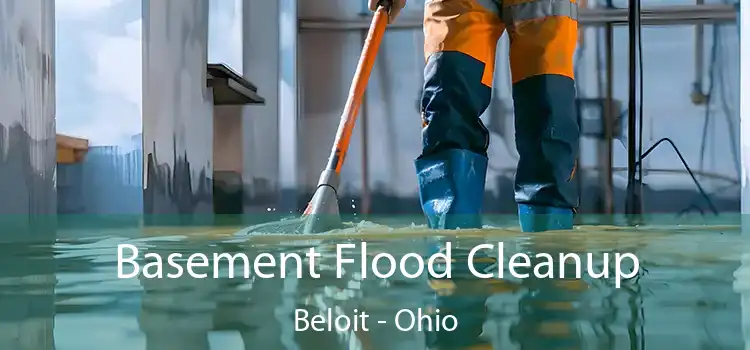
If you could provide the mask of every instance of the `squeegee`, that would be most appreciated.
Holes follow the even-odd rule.
[[[339,208],[337,189],[340,181],[340,175],[350,143],[351,137],[366,88],[388,21],[388,15],[391,1],[382,1],[374,14],[350,88],[327,165],[320,175],[317,187],[303,215],[304,222],[303,233],[318,233],[341,227],[342,223]]]

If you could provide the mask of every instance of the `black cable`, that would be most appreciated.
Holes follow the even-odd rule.
[[[684,167],[692,179],[697,188],[700,193],[704,198],[709,206],[711,210],[715,215],[719,214],[718,210],[706,192],[703,188],[695,175],[690,168],[685,159],[673,141],[669,138],[662,138],[653,145],[645,152],[641,154],[641,159],[645,158],[658,146],[663,142],[668,142],[672,147],[678,156]],[[640,163],[638,166],[640,167]]]

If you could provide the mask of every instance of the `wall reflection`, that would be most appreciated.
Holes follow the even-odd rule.
[[[333,332],[297,332],[294,328],[294,313],[296,309],[306,308],[313,314],[324,311],[323,304],[310,302],[324,287],[332,287],[317,280],[295,277],[297,266],[291,260],[287,267],[287,277],[261,278],[256,276],[248,279],[243,278],[243,267],[240,259],[236,262],[233,279],[228,277],[228,259],[222,258],[218,278],[213,278],[215,271],[212,260],[207,267],[193,268],[194,273],[207,273],[209,278],[197,279],[187,274],[187,261],[177,261],[186,273],[177,279],[157,279],[140,277],[143,293],[139,323],[140,327],[146,338],[146,350],[177,349],[207,350],[227,347],[222,341],[212,341],[211,333],[230,332],[238,334],[245,349],[290,349],[311,350],[323,348],[335,350],[350,350],[359,349],[352,334],[337,334]],[[156,253],[166,261],[168,254],[174,253],[176,248],[184,252],[204,254],[210,258],[216,253],[245,254],[251,261],[261,253],[269,253],[279,261],[280,253],[275,249],[260,249],[229,244],[191,244],[187,247],[181,243],[174,243],[154,241],[142,248],[143,253]],[[141,266],[155,260],[149,259],[141,262]]]
[[[0,315],[0,348],[4,349],[25,350],[52,350],[56,349],[54,340],[55,308],[56,265],[50,241],[44,245],[14,244],[5,244],[0,247],[0,307],[3,311]]]
[[[53,331],[55,312],[55,263],[51,245],[55,239],[56,192],[55,187],[56,140],[55,133],[55,78],[54,47],[55,29],[54,0],[35,0],[29,1],[7,0],[0,7],[0,208],[0,310],[0,348],[24,350],[55,350]]]
[[[186,273],[177,279],[140,278],[143,289],[143,295],[141,299],[141,312],[139,318],[139,325],[146,338],[146,350],[210,350],[208,334],[214,329],[213,315],[216,309],[217,297],[221,281],[212,278],[200,279],[195,278]],[[167,243],[154,245],[143,251],[160,255],[165,262],[168,254],[174,252],[173,247]],[[211,268],[194,268],[195,273],[212,273]],[[212,251],[204,248],[196,251],[211,255]],[[149,260],[142,263],[143,265],[153,260]],[[175,271],[165,271],[164,273],[172,273]]]
[[[513,237],[462,237],[452,242],[463,248],[504,241],[504,279],[476,279],[461,268],[462,260],[456,253],[452,279],[429,283],[425,275],[413,279],[399,274],[384,279],[373,276],[371,262],[376,253],[389,252],[399,261],[406,253],[426,251],[426,239],[409,237],[406,232],[398,240],[367,237],[367,277],[363,276],[359,247],[345,252],[343,257],[354,259],[354,264],[345,264],[342,278],[336,278],[335,244],[346,241],[302,240],[263,237],[250,241],[228,241],[203,235],[189,239],[176,237],[144,237],[129,242],[139,246],[140,254],[155,253],[165,260],[169,253],[183,253],[183,258],[175,260],[185,273],[179,278],[137,278],[116,281],[112,240],[89,240],[69,234],[56,245],[58,269],[57,300],[57,340],[60,346],[84,344],[95,346],[117,338],[116,349],[296,349],[369,350],[452,349],[608,349],[691,348],[698,346],[708,349],[739,348],[743,342],[739,319],[743,312],[736,296],[743,293],[743,269],[736,271],[734,292],[730,287],[730,274],[737,266],[730,259],[743,251],[735,237],[696,233],[692,240],[685,240],[689,233],[648,231],[648,235],[590,230],[580,233]],[[592,279],[585,270],[582,278],[575,277],[573,261],[567,260],[565,279],[515,278],[509,274],[508,261],[512,254],[594,253],[594,271],[603,271],[602,253],[635,252],[641,259],[642,273],[616,288],[613,276],[614,261],[609,260],[610,279]],[[26,300],[40,307],[54,302],[39,295],[52,292],[54,279],[23,277],[41,275],[53,266],[50,249],[9,246],[0,262],[20,261],[23,266],[4,271],[0,291],[19,306]],[[262,253],[269,253],[279,263],[282,253],[305,253],[312,245],[321,255],[314,263],[321,278],[295,277],[297,262],[287,259],[286,277],[261,278],[251,269],[249,278],[244,277],[241,257],[235,260],[234,278],[228,278],[228,259],[224,256],[214,271],[213,253],[246,254],[250,263]],[[355,316],[360,310],[369,313],[369,331],[294,331],[294,309],[305,309],[310,315]],[[452,314],[459,318],[460,330],[445,332],[414,329],[404,331],[397,329],[394,321],[399,310],[407,309],[427,315],[438,305],[442,315]],[[193,272],[209,274],[204,279],[187,275],[188,255],[200,252],[209,258],[202,268],[193,262]],[[8,326],[44,316],[18,314]],[[102,330],[103,336],[80,334],[80,328]],[[153,234],[167,235],[185,230],[152,230]],[[377,269],[387,272],[389,265],[382,259]],[[302,260],[302,272],[307,274],[309,261]],[[531,270],[540,264],[543,259],[532,260]],[[141,268],[154,259],[140,259]],[[414,258],[405,268],[414,272]],[[261,270],[278,273],[278,266]],[[174,272],[170,266],[165,266],[164,273]]]

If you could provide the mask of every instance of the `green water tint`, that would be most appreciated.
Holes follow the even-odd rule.
[[[256,213],[240,215],[220,215],[195,213],[182,215],[161,214],[157,215],[97,215],[75,214],[35,217],[33,221],[43,223],[47,226],[55,225],[61,229],[81,229],[128,228],[146,226],[194,227],[198,226],[211,227],[216,226],[242,228],[284,221],[294,221],[300,218],[299,213],[281,213],[270,211],[266,213]],[[678,216],[669,212],[668,214],[646,214],[638,220],[624,215],[607,215],[583,214],[576,217],[577,225],[606,225],[629,226],[638,221],[642,224],[672,227],[679,225],[723,226],[730,225],[739,225],[742,217],[738,214],[702,215],[691,213]],[[340,218],[345,222],[359,223],[363,220],[398,227],[412,224],[421,225],[426,222],[422,214],[408,215],[367,215],[345,214]],[[517,215],[484,215],[483,219],[485,224],[496,227],[518,227]],[[0,215],[0,232],[11,226],[21,229],[29,224],[29,220],[26,216],[10,215]]]
[[[636,228],[609,226],[580,226],[571,231],[524,234],[511,222],[504,228],[440,232],[431,231],[407,218],[387,218],[379,224],[350,220],[347,228],[319,235],[292,235],[274,232],[246,236],[241,226],[211,227],[147,227],[135,226],[60,230],[54,244],[4,244],[0,256],[0,330],[13,328],[13,337],[0,336],[0,349],[50,349],[53,342],[58,349],[164,350],[303,349],[424,349],[426,340],[446,344],[463,344],[508,349],[744,349],[742,326],[742,294],[750,281],[740,264],[750,248],[732,222],[704,226],[700,218],[679,225],[658,222]],[[390,279],[361,278],[359,265],[345,265],[343,278],[336,278],[335,244],[367,242],[370,255],[385,251],[397,258],[411,252],[427,252],[436,239],[452,242],[457,248],[470,248],[483,243],[504,242],[506,259],[513,252],[558,254],[563,253],[592,254],[599,272],[603,253],[635,253],[642,272],[615,288],[613,279],[580,278],[548,279],[527,278],[477,279],[456,270],[451,281],[433,281],[396,275]],[[176,279],[117,279],[117,244],[135,244],[142,252],[167,256],[176,252],[184,254],[242,253],[252,258],[261,254],[303,253],[312,246],[322,255],[315,263],[321,278],[227,278],[228,266],[223,266],[218,278],[196,279],[186,274]],[[442,333],[397,330],[393,320],[399,309],[429,312],[438,296],[449,301],[442,309],[443,314],[457,314],[462,332]],[[368,332],[294,332],[294,310],[305,310],[311,315],[352,316],[364,310],[370,315]],[[357,250],[349,250],[348,256],[359,261]]]

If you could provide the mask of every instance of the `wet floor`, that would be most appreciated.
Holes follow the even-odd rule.
[[[386,280],[362,275],[358,248],[341,254],[356,261],[344,266],[341,278],[336,278],[335,243],[366,243],[370,261],[377,253],[388,252],[398,259],[411,252],[424,253],[436,243],[422,227],[395,229],[364,223],[353,229],[320,236],[236,236],[233,229],[119,230],[92,232],[61,232],[55,245],[4,245],[0,257],[0,349],[114,350],[355,349],[379,350],[418,349],[570,349],[745,349],[743,322],[742,292],[750,291],[750,275],[741,268],[742,257],[749,252],[736,227],[704,227],[628,229],[609,227],[584,227],[571,231],[528,235],[514,230],[489,229],[463,232],[441,238],[462,249],[480,244],[503,242],[504,259],[517,252],[529,254],[590,253],[593,271],[604,271],[604,254],[633,253],[639,258],[640,271],[616,288],[614,275],[597,279],[589,277],[585,264],[582,278],[515,278],[508,273],[508,264],[488,265],[488,271],[505,270],[504,278],[476,279],[455,268],[451,280],[428,280],[426,276],[410,279],[398,273]],[[175,267],[166,263],[170,254],[242,253],[252,260],[265,252],[277,259],[283,254],[307,252],[311,247],[322,255],[312,260],[318,278],[309,278],[310,260],[288,260],[285,268],[267,268],[265,273],[289,272],[286,278],[263,278],[252,270],[246,279],[240,263],[230,279],[226,262],[214,271],[211,263],[193,269],[209,278],[193,278],[186,273],[177,278],[166,277]],[[117,244],[133,244],[141,254],[154,253],[165,260],[164,279],[139,277],[118,280]],[[354,319],[363,311],[368,314],[367,331],[295,331],[295,313]],[[452,332],[434,330],[439,325],[450,328],[453,315],[459,326]],[[415,321],[413,329],[410,312],[418,319],[420,310],[433,324]],[[186,268],[189,262],[174,258],[174,264]],[[298,267],[304,271],[302,277],[293,276]],[[607,269],[614,268],[611,257]]]

